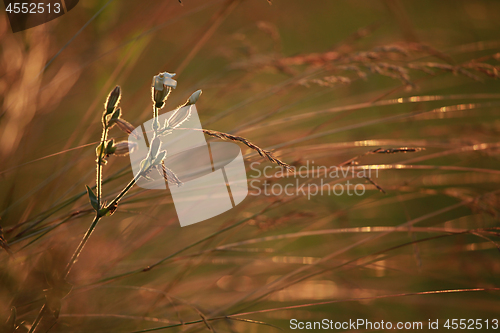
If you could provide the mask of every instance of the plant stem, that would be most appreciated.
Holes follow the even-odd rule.
[[[141,175],[141,172],[135,176],[119,194],[102,210],[97,211],[95,216],[89,228],[85,234],[77,248],[73,254],[65,269],[63,277],[65,281],[66,279],[81,253],[102,216],[106,215],[109,212],[115,210],[117,204],[133,186]],[[101,163],[104,145],[101,148],[100,156],[98,161],[97,182],[99,206],[100,206],[100,199],[101,177],[102,167]],[[28,333],[34,333],[43,316],[48,304],[45,303],[42,307]],[[107,126],[103,131],[102,142],[105,142],[107,135]]]
[[[99,209],[96,212],[96,214],[92,222],[72,256],[66,267],[63,275],[63,279],[66,280],[73,267],[101,218],[109,213],[113,213],[116,209],[117,204],[136,183],[137,181],[145,171],[138,173],[107,206],[101,209],[102,193],[102,165],[106,142],[109,129],[105,111],[102,118],[103,129],[101,139],[101,143],[99,155],[97,161],[96,194]],[[43,317],[45,311],[47,307],[47,303],[44,303],[28,333],[33,333],[36,329]],[[153,114],[154,118],[153,123],[153,128],[156,137],[159,128],[158,109],[154,104],[153,109]]]
[[[117,204],[123,197],[135,184],[139,178],[142,174],[143,173],[138,173],[127,185],[105,208],[105,211],[106,213],[112,210],[113,206]]]
[[[91,224],[71,258],[66,267],[63,277],[66,279],[77,260],[83,249],[97,225],[102,216],[103,216],[108,212],[114,209],[113,207],[120,201],[133,186],[141,175],[140,173],[135,176],[119,194],[104,208],[104,212],[98,211]],[[36,329],[42,318],[47,307],[46,302],[42,307],[28,333],[33,333]]]
[[[153,125],[152,125],[154,133],[154,136],[157,136],[157,134],[159,127],[158,110],[159,109],[155,106],[157,105],[153,105]]]
[[[97,162],[97,174],[96,185],[97,199],[98,205],[100,208],[101,203],[102,191],[102,168],[103,156],[105,148],[105,143],[107,139],[108,133],[108,126],[106,118],[106,113],[104,113],[102,118],[103,128],[101,139],[101,147],[99,155]]]
[[[104,113],[102,119],[103,129],[101,139],[100,151],[99,156],[97,162],[97,172],[96,187],[98,206],[101,207],[102,189],[102,164],[105,146],[106,141],[108,133],[108,126],[106,118],[106,113]],[[77,260],[80,254],[95,228],[96,228],[97,224],[102,216],[98,210],[95,217],[80,243],[74,253],[67,265],[65,269],[64,276],[64,280],[68,276],[73,266]]]
[[[109,211],[114,211],[116,205],[123,197],[133,186],[141,175],[140,173],[135,176],[119,194],[101,211],[97,212],[89,228],[85,234],[66,267],[64,277],[66,279],[70,272],[73,266],[77,260],[83,249],[102,216],[106,215]]]
[[[85,234],[77,248],[72,256],[65,269],[64,275],[64,279],[66,279],[70,272],[73,266],[77,260],[87,242],[101,217],[99,213],[97,213],[89,228]]]
[[[39,324],[42,318],[44,313],[47,306],[45,303],[40,310],[39,313],[36,318],[29,330],[28,333],[34,333]]]

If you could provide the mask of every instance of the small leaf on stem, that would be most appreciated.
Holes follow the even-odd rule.
[[[88,191],[89,200],[92,206],[96,212],[99,211],[100,207],[99,206],[98,201],[96,196],[90,187],[86,185],[87,193]]]

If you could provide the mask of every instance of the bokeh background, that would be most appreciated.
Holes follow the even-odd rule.
[[[272,0],[201,0],[123,1],[85,0],[60,19],[13,35],[3,12],[0,16],[0,226],[13,254],[0,253],[0,312],[3,323],[15,311],[16,332],[27,332],[45,301],[44,290],[53,288],[53,277],[63,269],[93,218],[84,185],[95,186],[95,151],[101,132],[100,117],[107,94],[117,85],[122,87],[122,116],[136,127],[151,118],[151,79],[161,71],[177,72],[178,86],[168,99],[166,110],[172,110],[197,89],[204,90],[197,106],[203,128],[240,135],[298,167],[308,162],[333,167],[347,162],[379,167],[378,178],[353,180],[366,186],[364,196],[277,196],[249,195],[239,206],[219,216],[181,229],[168,191],[132,189],[113,216],[102,219],[67,280],[74,288],[61,302],[58,320],[51,312],[42,319],[41,327],[52,332],[130,332],[171,325],[162,331],[275,332],[273,325],[290,332],[289,319],[318,320],[422,321],[454,319],[498,319],[500,263],[498,249],[500,94],[499,74],[500,46],[500,2],[491,0],[415,1],[380,0],[318,1]],[[111,157],[104,169],[104,197],[110,201],[133,177],[127,157]],[[271,164],[243,145],[248,175],[255,175],[249,164],[259,162],[259,169]],[[110,135],[119,140],[127,137],[115,127]],[[415,148],[415,152],[389,154],[402,147]],[[418,295],[414,293],[456,290],[452,293]],[[294,180],[280,178],[267,180],[284,184]]]

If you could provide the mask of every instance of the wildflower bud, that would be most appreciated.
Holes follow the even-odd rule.
[[[114,149],[113,147],[114,143],[113,139],[104,143],[100,143],[96,148],[96,154],[97,158],[96,161],[106,165],[107,161],[108,160],[106,160],[108,156],[114,153]]]
[[[187,105],[191,105],[195,104],[201,95],[202,94],[202,90],[197,90],[191,95],[186,104]]]
[[[157,75],[153,77],[153,85],[154,89],[158,90],[162,90],[164,86],[170,87],[172,88],[176,88],[177,83],[176,81],[172,79],[172,78],[177,74],[173,73],[164,72]]]
[[[128,155],[130,151],[132,151],[136,148],[137,144],[135,143],[130,143],[130,145],[128,141],[120,141],[115,144],[113,148],[114,148],[114,154],[120,156],[124,156]]]
[[[106,146],[105,153],[107,155],[109,155],[113,153],[114,151],[114,139],[112,139],[108,141]]]
[[[110,125],[115,124],[124,132],[128,134],[132,133],[134,131],[135,127],[124,119],[119,118],[117,119],[111,119],[110,121]]]
[[[111,121],[112,120],[120,118],[121,114],[121,108],[118,107],[113,113],[111,117]]]
[[[110,117],[108,114],[107,119],[104,120],[108,122],[107,123],[108,129],[112,128],[116,123],[116,120],[120,118],[121,116],[121,108],[117,107],[115,110],[111,115]]]
[[[108,96],[106,101],[105,108],[106,115],[113,113],[113,112],[121,97],[121,90],[120,86],[116,86],[111,92]]]
[[[152,88],[152,97],[156,107],[159,108],[163,108],[164,102],[168,96],[172,88],[176,89],[177,82],[171,78],[175,76],[175,73],[164,72],[157,75],[153,77]]]

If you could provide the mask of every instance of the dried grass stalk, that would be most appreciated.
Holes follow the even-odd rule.
[[[218,138],[224,140],[228,140],[238,142],[240,142],[244,144],[248,147],[258,152],[260,156],[267,158],[271,162],[283,167],[289,171],[293,171],[293,168],[288,164],[275,157],[271,152],[263,149],[254,144],[246,139],[242,137],[221,132],[212,130],[203,129],[203,132],[207,135]]]
[[[387,149],[379,148],[372,151],[371,152],[371,153],[384,154],[405,153],[414,152],[418,152],[426,149],[424,148],[402,147],[399,147],[401,148],[393,148]]]
[[[367,180],[373,185],[381,192],[384,194],[386,194],[386,191],[371,178],[369,177],[362,177],[365,178]]]

